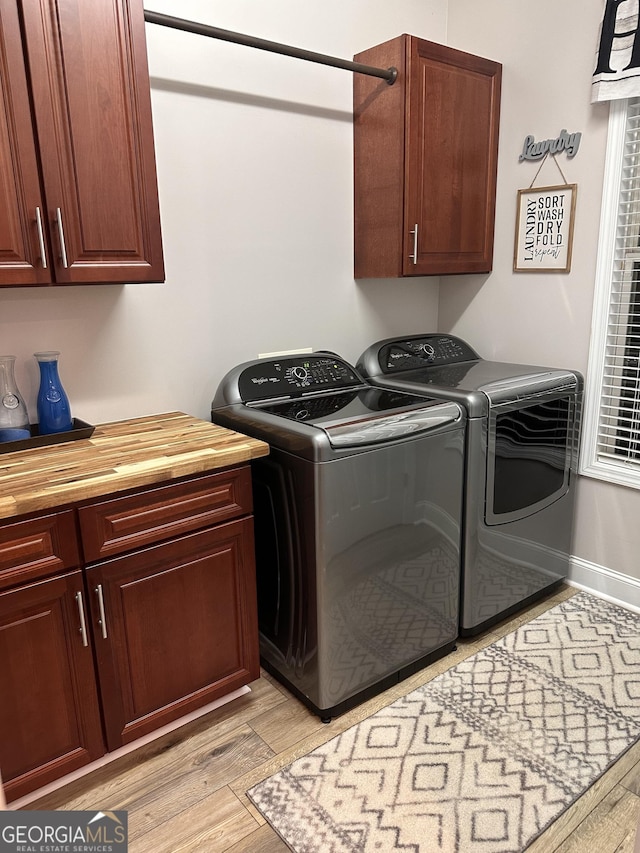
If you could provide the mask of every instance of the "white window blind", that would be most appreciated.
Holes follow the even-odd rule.
[[[581,457],[581,473],[640,488],[640,98],[611,102],[608,145],[603,198],[589,367],[583,424],[583,443]]]

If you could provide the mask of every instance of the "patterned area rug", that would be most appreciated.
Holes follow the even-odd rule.
[[[583,592],[577,594],[278,772],[248,791],[251,800],[295,853],[387,853],[401,849],[405,853],[514,853],[522,850],[590,786],[640,735],[640,616]]]

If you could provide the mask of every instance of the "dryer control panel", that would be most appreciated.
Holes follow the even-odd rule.
[[[461,339],[448,335],[429,334],[383,342],[378,352],[378,362],[382,372],[387,373],[424,367],[451,364],[475,360],[479,358],[473,349]]]
[[[309,354],[305,355],[253,362],[242,370],[238,382],[241,397],[244,402],[255,402],[268,399],[297,397],[303,394],[324,391],[358,387],[366,384],[347,362],[330,354]]]

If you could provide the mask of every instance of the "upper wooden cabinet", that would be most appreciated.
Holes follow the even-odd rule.
[[[393,86],[377,78],[356,74],[354,78],[355,278],[391,277],[489,272],[492,266],[501,78],[501,64],[406,34],[354,56],[355,61],[383,68],[396,67],[399,75]]]
[[[163,281],[164,274],[143,12],[141,0],[0,0],[0,285],[57,284]]]

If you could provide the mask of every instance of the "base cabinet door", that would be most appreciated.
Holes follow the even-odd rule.
[[[0,740],[0,766],[7,799],[13,800],[89,763],[105,753],[90,638],[88,634],[81,570],[69,573],[0,593]]]
[[[259,677],[259,662],[252,518],[243,518],[98,564],[86,570],[108,749],[113,750],[220,697]]]

